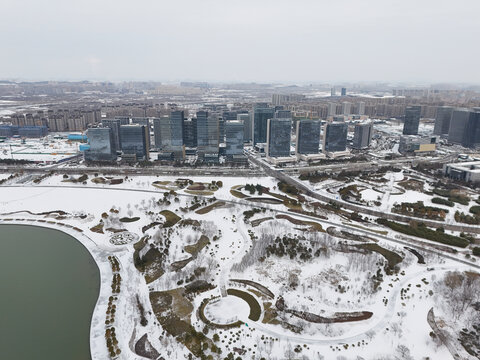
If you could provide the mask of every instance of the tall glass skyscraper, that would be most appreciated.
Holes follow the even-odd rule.
[[[253,112],[253,125],[254,129],[253,134],[253,141],[254,145],[258,143],[265,143],[267,139],[267,119],[274,119],[274,113],[275,109],[266,107],[254,107]]]
[[[237,120],[238,120],[243,122],[244,134],[244,142],[250,142],[252,139],[252,128],[251,124],[252,124],[251,118],[251,114],[245,113],[247,114],[237,114]]]
[[[480,145],[480,111],[470,111],[469,118],[466,127],[465,134],[462,143],[463,146],[471,148],[475,148],[478,145]]]
[[[362,149],[367,148],[370,144],[373,134],[373,124],[371,123],[363,123],[359,124],[356,124],[354,130],[354,135],[352,147],[355,149]]]
[[[126,154],[131,155],[135,154],[138,161],[139,160],[149,160],[149,134],[148,127],[141,125],[124,125],[120,127],[121,143],[121,148],[123,153]]]
[[[196,118],[192,118],[184,121],[183,137],[184,145],[187,147],[197,147],[197,120]]]
[[[154,119],[154,131],[156,147],[163,152],[170,152],[176,160],[183,160],[185,156],[183,141],[184,111],[173,111],[169,116],[165,116],[160,118]]]
[[[219,132],[218,117],[214,115],[210,115],[207,111],[197,111],[197,152],[200,157],[203,157],[207,154],[218,157],[219,147]]]
[[[286,157],[290,156],[291,134],[292,120],[287,118],[283,118],[279,119],[269,119],[267,125],[267,155],[270,157]]]
[[[84,152],[84,157],[86,161],[115,161],[117,157],[115,140],[113,134],[113,130],[108,127],[103,128],[91,128],[87,130],[87,137],[89,142],[90,148]]]
[[[339,122],[334,122],[326,124],[324,139],[324,150],[328,152],[341,152],[346,150],[348,127],[347,123]]]
[[[458,108],[453,111],[448,134],[448,142],[455,144],[462,144],[464,140],[466,130],[468,121],[469,121],[470,113],[469,109],[463,108]]]
[[[418,131],[420,118],[421,114],[421,106],[408,106],[405,110],[405,118],[403,130],[403,135],[418,135]]]
[[[443,106],[436,109],[436,113],[434,129],[433,133],[436,135],[448,134],[451,120],[453,113],[454,107]]]
[[[320,137],[320,133],[321,123],[319,120],[311,120],[306,119],[297,121],[296,128],[296,154],[319,154]]]
[[[242,121],[238,120],[232,120],[230,121],[226,121],[225,125],[226,139],[226,153],[227,157],[231,157],[234,155],[242,155],[244,147],[244,125]]]
[[[105,127],[111,128],[113,133],[114,141],[115,141],[116,149],[120,149],[121,145],[120,133],[121,119],[105,119],[103,120],[102,121],[102,125]]]

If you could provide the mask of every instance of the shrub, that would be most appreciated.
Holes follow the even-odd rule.
[[[444,205],[451,207],[455,206],[454,205],[454,202],[449,200],[438,197],[435,197],[431,199],[432,203]]]
[[[474,247],[472,251],[473,255],[478,256],[480,257],[480,247]]]

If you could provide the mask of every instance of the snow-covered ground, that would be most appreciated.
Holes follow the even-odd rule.
[[[305,355],[307,359],[328,359],[356,359],[359,355],[365,359],[379,359],[383,356],[394,357],[400,344],[407,346],[413,358],[450,359],[449,351],[443,346],[437,346],[429,335],[431,330],[426,321],[427,312],[435,303],[432,284],[449,270],[469,268],[454,261],[424,252],[427,265],[418,264],[415,255],[384,238],[372,236],[379,245],[402,256],[399,272],[388,276],[383,269],[384,258],[376,252],[359,253],[344,250],[340,242],[357,245],[362,243],[333,237],[322,232],[309,232],[304,225],[295,225],[284,219],[274,219],[279,210],[289,210],[282,204],[265,206],[271,209],[255,214],[252,219],[272,217],[255,227],[249,222],[244,222],[244,211],[253,208],[230,193],[232,186],[258,183],[273,190],[277,183],[273,178],[188,177],[195,182],[223,181],[223,186],[214,192],[216,199],[237,201],[204,214],[185,209],[194,204],[193,194],[188,194],[185,189],[176,191],[184,196],[170,196],[167,203],[163,199],[165,190],[152,186],[153,181],[175,181],[176,177],[152,176],[130,177],[120,185],[93,184],[91,175],[86,184],[65,182],[61,174],[45,178],[38,186],[28,182],[17,187],[0,186],[0,222],[17,222],[51,226],[70,233],[89,249],[99,265],[102,277],[102,289],[92,322],[91,339],[93,359],[108,359],[105,341],[105,314],[111,289],[112,270],[106,256],[115,256],[120,264],[121,288],[116,305],[115,327],[122,359],[136,359],[134,344],[146,333],[150,344],[167,359],[184,359],[190,352],[171,336],[167,336],[159,324],[149,298],[150,292],[178,289],[200,268],[206,269],[196,277],[212,284],[215,288],[192,296],[191,324],[200,333],[206,326],[196,315],[202,299],[221,295],[224,287],[237,287],[252,294],[260,304],[262,315],[259,321],[248,320],[249,308],[245,301],[230,295],[208,305],[205,312],[208,319],[226,323],[236,318],[247,324],[230,330],[211,330],[206,334],[210,339],[215,332],[223,340],[215,343],[222,351],[222,358],[236,347],[245,346],[247,352],[244,358],[284,359],[299,344],[302,351],[293,353],[296,357]],[[171,242],[165,258],[165,274],[149,284],[133,264],[133,243],[115,245],[110,242],[113,232],[106,228],[121,228],[141,237],[146,234],[152,237],[142,254],[167,239]],[[287,314],[277,315],[278,319],[303,328],[302,333],[296,333],[278,324],[264,323],[266,306],[274,306],[280,294],[289,308],[328,317],[337,312],[369,311],[374,314],[367,320],[345,323],[321,324],[309,323]],[[313,248],[323,249],[320,255],[306,261],[271,255],[260,262],[257,251],[264,241],[283,235],[305,237]],[[199,226],[175,226],[163,229],[157,225],[145,231],[144,227],[156,221],[163,223],[166,217],[159,213],[166,209],[183,218],[198,222]],[[211,240],[182,270],[172,271],[169,264],[190,258],[192,249],[187,250],[186,245],[194,246],[202,234]],[[237,285],[229,279],[243,279],[257,282],[272,292],[276,298],[267,299],[249,286]],[[61,210],[69,213],[59,218],[16,211],[24,210],[34,213]],[[372,291],[372,278],[380,270],[383,280],[377,290]],[[140,324],[138,301],[143,305],[147,325]],[[330,214],[328,218],[342,228],[340,217]],[[90,230],[103,222],[104,234]],[[325,229],[332,224],[313,219]],[[203,207],[212,203],[199,196]],[[124,218],[140,218],[131,222],[119,221]],[[392,176],[388,181],[397,181],[398,175]],[[400,290],[408,288],[408,298]],[[59,223],[79,228],[80,232]],[[52,223],[41,223],[36,220],[46,220]]]
[[[27,139],[23,142],[21,138],[10,138],[0,144],[0,159],[29,160],[33,161],[54,162],[78,154],[79,142],[72,142],[65,139],[55,139],[53,135],[48,135],[47,137],[39,139]]]

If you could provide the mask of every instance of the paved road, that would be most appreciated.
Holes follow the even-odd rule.
[[[267,174],[297,188],[303,192],[308,196],[327,203],[332,202],[337,204],[343,208],[359,213],[378,217],[401,222],[408,223],[413,220],[424,223],[425,225],[436,228],[442,227],[445,229],[454,231],[476,233],[480,234],[480,226],[472,226],[464,224],[450,224],[438,221],[417,218],[378,210],[371,208],[350,203],[322,194],[318,193],[303,182],[290,176],[281,170],[275,169],[265,162],[264,161],[249,155],[249,160],[263,168]]]

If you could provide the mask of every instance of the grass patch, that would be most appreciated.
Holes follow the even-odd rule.
[[[446,215],[449,211],[446,209],[436,207],[426,206],[424,205],[423,201],[418,201],[415,203],[403,202],[400,204],[393,204],[392,212],[401,214],[409,216],[425,218],[433,220],[438,220],[443,221]]]
[[[264,316],[262,322],[262,323],[276,325],[280,324],[280,322],[277,318],[278,313],[277,312],[274,307],[273,307],[271,302],[268,302],[264,303]]]
[[[207,236],[203,235],[202,234],[198,241],[194,244],[190,245],[186,245],[184,248],[185,251],[190,254],[194,257],[196,257],[205,246],[209,244],[209,240]]]
[[[463,205],[468,205],[470,201],[470,198],[466,195],[461,192],[461,191],[453,189],[454,190],[449,190],[445,189],[435,188],[433,191],[434,194],[444,197],[447,197],[449,201],[456,202]]]
[[[143,238],[133,245],[135,251],[133,255],[134,260],[134,264],[137,269],[144,274],[145,279],[147,283],[150,283],[161,277],[164,273],[163,266],[164,255],[156,248],[151,248],[141,259],[139,254],[142,249],[146,246],[145,239]]]
[[[250,308],[250,313],[248,318],[253,321],[257,321],[260,319],[261,313],[261,309],[260,305],[257,301],[254,296],[246,292],[236,289],[227,289],[227,294],[230,295],[238,297],[242,299],[247,302]]]
[[[105,234],[104,233],[103,229],[104,225],[103,223],[100,223],[96,225],[91,228],[90,227],[90,231],[101,234]]]
[[[180,217],[171,211],[169,210],[164,210],[159,213],[167,219],[163,225],[164,228],[174,226],[177,222],[181,220],[181,217]]]
[[[388,234],[388,231],[380,230],[373,229],[369,228],[354,224],[346,223],[347,222],[342,222],[342,224],[349,226],[355,227],[357,228],[371,232],[378,233],[376,234],[384,235],[384,236]]]
[[[120,222],[127,223],[135,222],[139,220],[141,218],[137,217],[131,217],[133,218],[127,217],[123,217],[119,219]]]
[[[422,238],[430,240],[436,242],[457,247],[465,248],[469,245],[469,241],[463,238],[456,236],[447,234],[442,231],[442,229],[433,230],[427,227],[422,223],[417,223],[406,225],[380,218],[376,221],[380,224],[388,227],[395,231],[405,234]]]
[[[210,196],[215,194],[211,191],[192,190],[187,190],[189,189],[183,191],[186,191],[184,192],[193,195]]]
[[[378,253],[384,257],[388,262],[388,266],[392,269],[404,259],[398,254],[382,247],[377,244],[362,244],[360,245],[355,245],[356,247],[365,249]]]
[[[215,209],[216,208],[223,207],[225,204],[226,203],[222,201],[218,201],[214,203],[202,208],[195,211],[198,214],[206,214]]]
[[[283,219],[287,220],[293,224],[298,225],[310,226],[310,230],[324,232],[322,225],[316,222],[297,219],[287,215],[281,214],[278,215],[276,215],[277,220],[278,219]]]
[[[272,220],[275,218],[271,217],[267,217],[263,218],[257,219],[251,221],[252,228],[253,227],[259,226],[262,223],[266,221]]]

